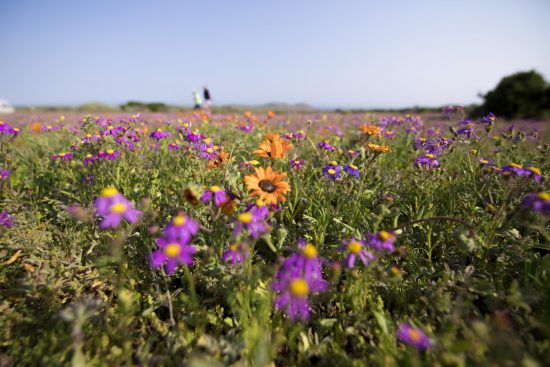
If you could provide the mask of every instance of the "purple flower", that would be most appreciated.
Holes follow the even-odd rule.
[[[264,205],[252,207],[250,211],[245,212],[238,215],[233,234],[236,238],[245,228],[252,238],[257,238],[262,234],[266,233],[270,228],[269,224],[267,223],[267,219],[269,216],[269,209]]]
[[[496,115],[491,112],[487,115],[483,117],[480,119],[480,123],[484,123],[493,124],[497,117],[496,116]]]
[[[58,125],[54,126],[50,125],[48,125],[44,127],[43,126],[42,131],[48,131],[48,132],[60,130],[62,127]]]
[[[529,176],[533,173],[527,169],[526,169],[521,165],[514,163],[509,164],[509,165],[501,167],[500,171],[502,175],[506,176],[527,177]],[[539,177],[540,175],[540,170],[539,172]]]
[[[2,211],[4,212],[0,212],[0,225],[5,227],[7,228],[11,228],[14,224],[14,220],[13,216],[9,215],[10,214],[6,211]]]
[[[201,134],[200,134],[198,130],[193,131],[195,132],[189,132],[186,136],[189,141],[194,142],[198,142],[205,136]]]
[[[86,184],[90,184],[91,183],[95,180],[95,176],[90,174],[87,175],[82,178],[82,182]]]
[[[464,135],[468,138],[470,138],[472,131],[473,133],[473,128],[474,124],[472,121],[468,120],[464,120],[460,122],[460,127],[456,132],[457,135]]]
[[[210,186],[203,194],[200,199],[205,204],[213,198],[216,207],[220,207],[225,203],[228,201],[228,197],[224,190],[219,187],[214,185],[215,186]]]
[[[328,142],[326,140],[319,143],[318,142],[318,147],[324,150],[326,150],[332,152],[336,150],[337,149]]]
[[[81,143],[85,144],[90,143],[94,141],[100,140],[101,138],[101,137],[97,135],[87,134],[81,139]]]
[[[168,150],[173,151],[177,151],[181,149],[182,147],[182,145],[178,142],[180,141],[176,141],[168,144]]]
[[[360,152],[352,150],[348,150],[347,153],[349,155],[352,157],[355,157],[360,155]]]
[[[359,178],[360,176],[360,172],[357,166],[356,166],[352,164],[349,164],[344,167],[344,171],[348,173],[351,176]]]
[[[309,304],[308,299],[308,294],[312,291],[305,279],[296,277],[294,278],[284,276],[278,283],[276,287],[272,285],[273,290],[277,291],[278,295],[275,301],[275,305],[276,309],[285,309],[285,311],[290,320],[302,319],[303,320],[308,320],[310,316]]]
[[[176,126],[176,130],[180,131],[183,135],[187,135],[187,134],[191,133],[191,127],[192,123],[190,122],[182,123],[183,121],[179,119],[178,120],[178,125]]]
[[[51,158],[54,161],[60,160],[65,161],[71,160],[73,158],[73,154],[72,153],[60,152],[62,153],[52,155]]]
[[[244,261],[249,255],[246,244],[240,243],[242,244],[233,244],[224,252],[222,257],[222,261],[231,263],[231,265],[236,266]]]
[[[153,251],[150,256],[151,267],[158,268],[165,265],[167,273],[170,274],[174,273],[178,266],[182,264],[190,267],[193,263],[193,254],[197,252],[197,249],[193,246],[183,242],[180,238],[168,236],[164,236],[157,239],[156,242],[158,246],[158,250]]]
[[[91,154],[87,154],[84,159],[83,162],[84,165],[87,166],[91,164],[100,158],[96,156]]]
[[[340,179],[341,175],[341,167],[335,161],[331,161],[331,162],[323,167],[323,173],[324,177],[328,178],[333,180]]]
[[[414,139],[413,145],[415,149],[420,149],[422,148],[429,153],[433,155],[440,155],[444,149],[449,147],[453,143],[452,139],[439,138],[429,139],[417,136]]]
[[[328,289],[328,283],[323,279],[320,259],[318,253],[316,246],[307,243],[303,240],[299,240],[298,243],[299,251],[285,259],[279,270],[282,272],[294,274],[307,280],[309,286],[319,291]]]
[[[309,310],[308,295],[311,293],[316,293],[324,291],[328,288],[328,283],[322,277],[320,261],[318,257],[316,246],[299,242],[300,251],[285,259],[278,270],[274,280],[271,284],[271,288],[278,293],[275,303],[276,309],[285,309],[287,315],[291,320],[300,319],[308,320],[309,316]]]
[[[532,176],[535,181],[535,182],[540,183],[542,179],[542,173],[540,169],[536,167],[532,166],[525,168],[530,172],[530,176]]]
[[[199,229],[199,223],[182,213],[180,213],[174,217],[170,224],[164,229],[163,233],[165,237],[178,239],[179,242],[186,244],[190,241],[192,237],[198,233]]]
[[[139,142],[139,138],[136,136],[137,137],[125,136],[120,136],[115,138],[115,142],[120,145],[123,146],[127,147],[128,149],[133,150],[136,148],[136,144],[133,143]]]
[[[350,269],[352,269],[358,256],[365,266],[368,266],[370,261],[374,259],[373,254],[369,251],[365,249],[365,242],[352,237],[351,239],[342,241],[344,245],[338,248],[341,251],[348,252],[344,260],[344,264]]]
[[[197,143],[195,147],[200,151],[199,158],[211,160],[217,157],[218,153],[218,147],[214,146],[213,144],[213,140],[209,138],[206,139],[202,139],[204,140],[200,143]]]
[[[439,162],[436,157],[435,158],[434,154],[429,153],[424,154],[426,155],[422,155],[416,158],[415,163],[418,167],[425,166],[431,168],[439,166]]]
[[[445,116],[449,117],[454,113],[464,112],[464,107],[459,105],[455,106],[451,105],[444,107],[443,112]]]
[[[0,181],[5,180],[10,176],[11,172],[10,170],[6,169],[0,168]]]
[[[124,134],[126,130],[126,128],[122,126],[119,126],[115,127],[112,125],[108,125],[101,133],[103,136],[110,135],[117,137],[115,136],[120,136]]]
[[[103,218],[99,225],[102,230],[110,227],[118,227],[118,226],[123,218],[133,224],[137,223],[141,214],[141,211],[135,209],[132,203],[128,200],[114,188],[110,187],[103,190],[100,197],[95,201],[94,205],[96,209],[96,215]]]
[[[20,129],[15,127],[13,127],[9,124],[4,122],[5,121],[0,121],[0,135],[12,136],[15,137],[19,135],[20,133]]]
[[[392,232],[388,232],[384,230],[376,233],[367,233],[368,240],[367,244],[372,248],[378,251],[387,251],[392,252],[395,250],[394,243],[396,240],[396,235]]]
[[[301,159],[294,159],[290,160],[290,165],[293,169],[300,170],[304,163],[305,162]]]
[[[419,349],[425,349],[429,348],[433,346],[433,341],[429,338],[426,335],[422,330],[418,328],[414,328],[408,324],[402,323],[398,325],[396,336],[403,342]]]
[[[150,134],[150,137],[158,140],[163,139],[169,136],[169,133],[164,131],[160,128],[157,128],[155,131]]]
[[[282,136],[283,139],[297,141],[304,140],[306,136],[303,130],[300,130],[296,132],[290,132]]]
[[[486,158],[478,157],[476,159],[481,166],[490,166],[494,165],[494,163]]]
[[[531,193],[526,195],[522,201],[521,206],[524,208],[529,208],[536,212],[544,214],[550,214],[550,193],[546,192],[542,192],[538,193]]]
[[[120,155],[119,151],[116,151],[112,149],[108,149],[105,151],[101,151],[98,153],[98,157],[108,160],[114,160]]]
[[[235,128],[247,133],[251,132],[254,128],[254,124],[250,124],[248,125],[245,124],[241,125],[237,125]]]

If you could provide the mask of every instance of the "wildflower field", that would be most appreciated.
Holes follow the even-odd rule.
[[[544,122],[511,124],[492,115],[468,121],[460,108],[450,108],[424,122],[422,117],[362,114],[216,114],[185,112],[177,114],[106,114],[95,116],[18,113],[0,118],[0,365],[147,366],[315,366],[470,366],[547,366],[550,356],[550,250],[548,228],[550,194],[545,178],[549,168],[548,130]]]

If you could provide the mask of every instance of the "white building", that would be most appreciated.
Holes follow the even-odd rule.
[[[7,101],[3,100],[0,100],[0,114],[7,114],[14,113],[15,111],[14,107]]]

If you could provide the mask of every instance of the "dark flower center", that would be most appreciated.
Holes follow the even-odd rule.
[[[264,191],[270,193],[274,192],[276,189],[276,187],[271,180],[264,179],[259,182],[259,187]]]

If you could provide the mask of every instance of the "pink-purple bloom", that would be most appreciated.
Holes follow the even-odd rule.
[[[13,216],[9,215],[10,214],[6,211],[2,211],[4,212],[0,212],[0,226],[3,226],[7,228],[11,228],[14,224],[15,222]]]
[[[526,195],[522,201],[521,206],[524,208],[528,208],[536,212],[544,214],[550,214],[550,193],[546,192],[542,192],[538,193],[531,193]]]
[[[460,122],[460,126],[458,130],[456,132],[457,135],[464,135],[468,138],[470,138],[473,131],[473,128],[474,124],[472,121],[468,120],[464,120]]]
[[[346,256],[344,259],[344,265],[349,268],[353,268],[358,257],[364,265],[364,266],[368,266],[370,262],[374,259],[374,255],[370,251],[366,249],[365,241],[357,239],[353,237],[348,240],[342,240],[343,245],[339,247],[340,251],[346,252]]]
[[[169,136],[169,133],[165,131],[164,131],[160,128],[158,128],[150,134],[150,137],[158,140],[163,139]]]
[[[332,152],[336,150],[337,149],[328,142],[326,140],[319,143],[318,142],[318,147],[324,150],[326,150]]]
[[[101,151],[98,153],[98,157],[108,160],[115,160],[120,154],[120,152],[116,150],[110,149],[105,150],[107,151]]]
[[[10,170],[2,168],[0,168],[0,181],[5,180],[10,176],[11,172]]]
[[[133,224],[137,223],[142,212],[134,208],[132,203],[128,200],[114,188],[110,187],[103,190],[100,197],[96,200],[94,204],[97,216],[102,217],[102,219],[99,225],[102,230],[110,227],[117,228],[123,218],[124,219]]]
[[[304,163],[305,162],[301,159],[294,159],[290,160],[290,165],[293,169],[300,170]]]
[[[344,167],[344,171],[350,176],[352,176],[358,178],[360,177],[360,172],[357,166],[356,166],[352,164],[349,164]]]
[[[172,238],[176,238],[183,243],[188,244],[192,237],[198,233],[199,229],[199,223],[182,213],[180,213],[174,217],[170,224],[164,229],[164,233],[165,237]]]
[[[338,162],[332,161],[330,163],[326,164],[323,168],[323,175],[324,177],[332,180],[336,180],[341,178],[341,166],[336,163]]]
[[[158,268],[165,265],[168,274],[172,274],[177,268],[181,264],[188,266],[193,265],[193,256],[197,251],[196,247],[189,245],[192,237],[198,233],[199,227],[198,223],[184,214],[179,213],[163,231],[161,237],[156,240],[159,249],[152,252],[150,256],[150,260],[152,268]]]
[[[415,347],[419,349],[425,349],[429,348],[433,346],[433,341],[419,328],[415,328],[410,325],[405,323],[400,323],[396,335],[401,341],[407,344]]]
[[[73,158],[73,154],[69,152],[60,152],[62,153],[52,155],[51,158],[54,161],[60,160],[61,161],[67,161],[72,159]]]
[[[158,249],[152,252],[150,256],[151,267],[158,268],[165,265],[167,273],[170,274],[174,273],[177,268],[180,264],[191,266],[193,263],[193,256],[197,251],[196,247],[189,245],[177,237],[164,235],[156,240],[158,246]]]
[[[305,240],[299,242],[300,251],[285,259],[279,268],[271,285],[272,289],[278,293],[275,302],[276,309],[284,309],[288,317],[292,320],[301,319],[305,320],[309,319],[310,312],[308,298],[309,294],[325,291],[328,287],[328,283],[322,278],[321,266],[316,247],[310,244],[305,244]]]
[[[206,189],[201,197],[201,201],[206,204],[208,202],[213,199],[214,203],[217,207],[221,207],[222,205],[228,201],[228,197],[225,191],[221,188],[219,186],[213,185]]]
[[[439,162],[437,158],[434,154],[428,153],[425,154],[417,157],[415,161],[415,164],[420,167],[424,166],[430,168],[434,168],[438,166],[439,166]]]
[[[240,235],[242,231],[246,229],[252,238],[257,238],[261,235],[267,232],[270,228],[270,226],[267,222],[269,215],[269,210],[267,206],[263,205],[253,205],[249,210],[242,213],[237,216],[237,220],[232,234],[236,237]]]
[[[394,244],[396,240],[396,236],[393,232],[383,231],[378,232],[374,233],[367,233],[367,242],[368,246],[369,246],[375,250],[379,251],[383,251],[394,252],[395,248]]]
[[[222,262],[230,262],[232,266],[236,266],[242,262],[249,257],[248,246],[243,243],[238,244],[236,243],[230,246],[222,255]]]
[[[84,158],[83,163],[86,167],[87,166],[91,164],[92,164],[99,159],[99,157],[91,154],[87,154]]]

